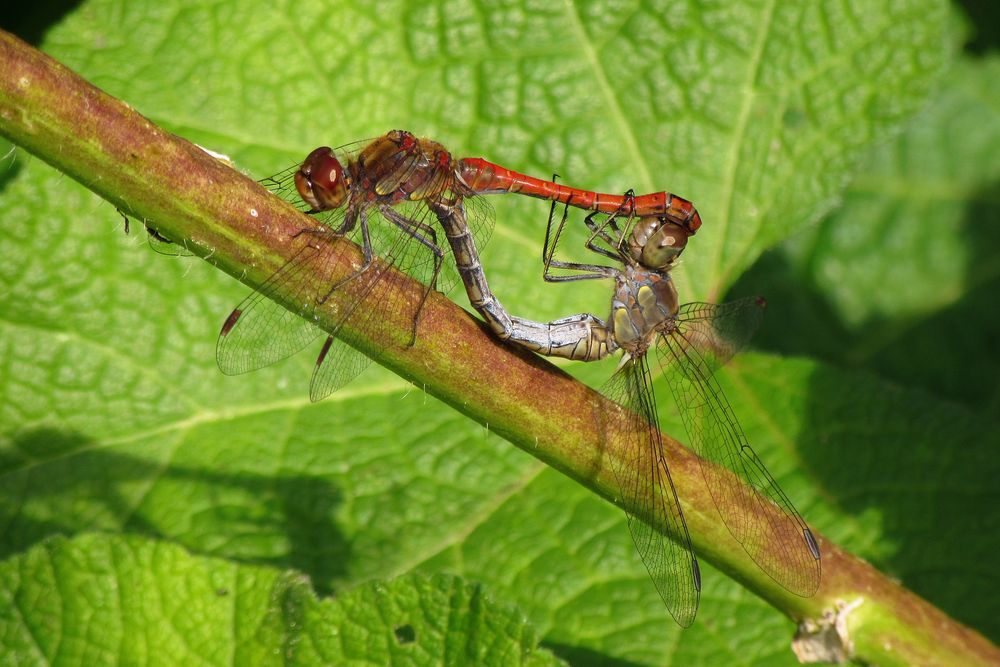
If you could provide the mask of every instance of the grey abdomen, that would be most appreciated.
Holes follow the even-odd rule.
[[[618,348],[604,322],[591,314],[584,313],[544,323],[511,316],[490,290],[472,237],[459,204],[450,206],[432,205],[445,231],[472,306],[480,313],[496,336],[541,354],[585,361],[599,360]]]

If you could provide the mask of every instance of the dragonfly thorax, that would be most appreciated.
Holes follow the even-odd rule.
[[[360,184],[360,190],[384,204],[393,205],[406,200],[436,199],[454,185],[457,166],[449,151],[442,145],[431,140],[418,138],[411,133],[401,130],[394,130],[370,143],[348,166],[348,170]]]
[[[687,241],[692,232],[664,217],[646,216],[637,219],[628,238],[628,253],[631,258],[647,269],[662,271],[669,270],[686,246]]]
[[[679,307],[677,291],[668,273],[627,266],[616,282],[616,291],[613,299],[609,325],[615,341],[623,350],[634,356],[644,353],[655,339],[656,335],[672,326]]]

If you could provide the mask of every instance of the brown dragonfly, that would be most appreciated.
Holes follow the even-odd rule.
[[[262,181],[267,188],[316,220],[317,226],[297,234],[302,245],[293,258],[233,310],[224,323],[217,344],[217,362],[223,373],[234,375],[262,368],[297,352],[324,333],[314,323],[316,310],[349,281],[358,297],[342,308],[316,359],[310,385],[310,399],[318,402],[351,380],[369,364],[371,360],[336,337],[340,329],[349,319],[358,330],[373,333],[384,324],[366,304],[382,302],[398,308],[396,284],[402,274],[389,270],[391,266],[428,285],[423,298],[436,286],[446,292],[457,280],[451,263],[444,263],[448,245],[439,242],[436,221],[427,203],[462,200],[477,238],[484,243],[491,232],[494,218],[492,208],[458,179],[459,165],[442,145],[402,131],[392,131],[378,138],[333,149],[324,146],[311,152],[304,162]],[[321,262],[335,262],[337,240],[351,239],[362,247],[363,261],[354,273],[317,296],[303,286],[295,291],[296,277],[319,258]],[[303,305],[294,313],[272,299],[279,294],[290,294],[291,302]]]

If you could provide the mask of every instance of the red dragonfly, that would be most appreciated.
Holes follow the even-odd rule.
[[[316,311],[336,290],[355,280],[361,296],[343,309],[317,357],[310,385],[310,399],[318,402],[355,377],[368,365],[369,359],[335,337],[340,328],[350,317],[355,330],[373,332],[383,325],[366,304],[391,301],[395,292],[390,265],[428,285],[446,292],[459,279],[453,262],[444,262],[450,246],[440,242],[432,207],[462,202],[469,227],[480,247],[487,241],[494,222],[493,209],[479,194],[515,193],[545,199],[596,212],[630,212],[636,215],[664,217],[694,233],[702,222],[690,202],[664,191],[630,198],[574,188],[511,171],[480,158],[455,158],[442,144],[397,129],[377,138],[336,148],[317,147],[302,163],[261,181],[267,188],[321,223],[315,228],[303,231],[304,244],[295,256],[231,312],[220,331],[217,347],[217,364],[225,374],[234,375],[262,368],[298,352],[322,333],[313,323]],[[292,294],[292,301],[303,305],[294,313],[273,300],[318,255],[325,261],[333,261],[333,240],[348,238],[362,247],[364,261],[355,273],[317,297],[304,292]],[[419,310],[414,315],[414,330]]]

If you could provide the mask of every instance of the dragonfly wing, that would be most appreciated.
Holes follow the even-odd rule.
[[[366,369],[371,362],[370,358],[337,337],[344,323],[350,320],[353,328],[364,334],[373,335],[381,323],[370,306],[384,296],[392,279],[385,279],[386,267],[377,263],[354,279],[360,283],[351,289],[360,289],[361,295],[353,302],[344,306],[342,315],[331,331],[316,361],[310,383],[310,398],[314,403],[322,400],[348,383]]]
[[[333,336],[328,336],[320,353],[317,358],[310,384],[310,398],[314,403],[322,400],[348,383],[356,377],[370,365],[371,359],[359,351],[351,347],[343,341]]]
[[[623,495],[636,499],[639,504],[635,512],[626,509],[629,528],[636,547],[666,607],[679,625],[686,628],[692,624],[698,608],[701,584],[698,563],[692,549],[687,527],[666,463],[646,356],[628,359],[601,390],[604,394],[625,408],[624,439],[619,456],[612,457],[612,467]],[[651,525],[668,527],[672,540]]]
[[[303,235],[303,245],[289,261],[235,308],[224,323],[217,342],[217,361],[222,372],[228,375],[240,374],[264,367],[294,354],[318,337],[322,331],[312,323],[316,306],[314,288],[300,278],[303,272],[312,265],[318,255],[327,258],[320,261],[329,261],[333,259],[329,249],[332,233]],[[274,299],[286,297],[288,285],[299,285],[288,297],[291,303],[302,304],[294,313]]]
[[[301,163],[297,163],[281,171],[258,181],[262,186],[276,196],[290,204],[295,208],[303,212],[308,212],[312,207],[302,199],[297,190],[295,182],[295,175],[301,167]]]
[[[398,220],[402,218],[413,223],[401,226],[387,219],[377,207],[367,208],[362,225],[368,225],[372,248],[378,259],[370,268],[355,278],[358,282],[351,288],[359,295],[353,302],[344,306],[340,319],[330,332],[334,337],[338,334],[342,325],[350,320],[352,329],[365,337],[378,337],[388,334],[384,329],[388,323],[376,313],[388,308],[391,312],[410,312],[415,322],[417,317],[416,305],[401,296],[400,286],[406,274],[428,286],[434,275],[435,255],[428,245],[415,238],[416,233],[433,244],[439,243],[440,239],[428,239],[419,229],[430,222],[431,211],[421,202],[403,202],[392,207],[392,212]],[[347,383],[368,366],[370,359],[342,341],[335,339],[327,342],[317,360],[310,386],[310,396],[313,401],[321,400]],[[437,237],[444,233],[438,228]]]
[[[761,322],[766,304],[761,297],[750,297],[722,304],[695,302],[682,305],[677,313],[677,327],[689,344],[699,351],[706,369],[711,373],[727,363],[730,359],[744,349]]]
[[[713,375],[714,367],[681,330],[660,336],[657,347],[663,372],[673,393],[694,450],[701,458],[706,484],[728,530],[763,571],[788,590],[800,596],[810,597],[819,587],[821,566],[818,546],[806,523],[752,448],[717,380]],[[723,466],[736,475],[718,470],[715,466]]]
[[[261,368],[296,353],[323,333],[313,322],[316,308],[334,292],[317,295],[315,286],[301,280],[301,274],[317,261],[325,263],[335,261],[338,243],[344,238],[327,231],[306,233],[307,241],[293,257],[233,311],[224,325],[217,344],[217,358],[220,369],[227,374],[233,375]],[[382,295],[389,286],[381,278],[385,270],[374,263],[369,269],[358,274],[353,280],[360,281],[360,296],[352,302],[344,305],[317,360],[310,385],[310,396],[315,401],[321,400],[357,376],[371,362],[366,356],[334,337],[347,319],[358,314],[363,318],[354,327],[370,331],[379,324],[371,316],[372,310],[360,307],[374,295]],[[291,302],[303,304],[295,313],[273,300],[288,290],[288,284],[300,284],[291,297]],[[392,244],[378,243],[391,259],[398,251]],[[402,232],[396,232],[396,246],[401,246]],[[384,236],[387,232],[385,224],[376,231]]]
[[[495,213],[492,206],[483,195],[477,193],[466,186],[458,179],[454,178],[450,194],[453,198],[461,201],[465,212],[465,217],[475,240],[476,246],[480,251],[486,246],[492,235],[495,223]]]

